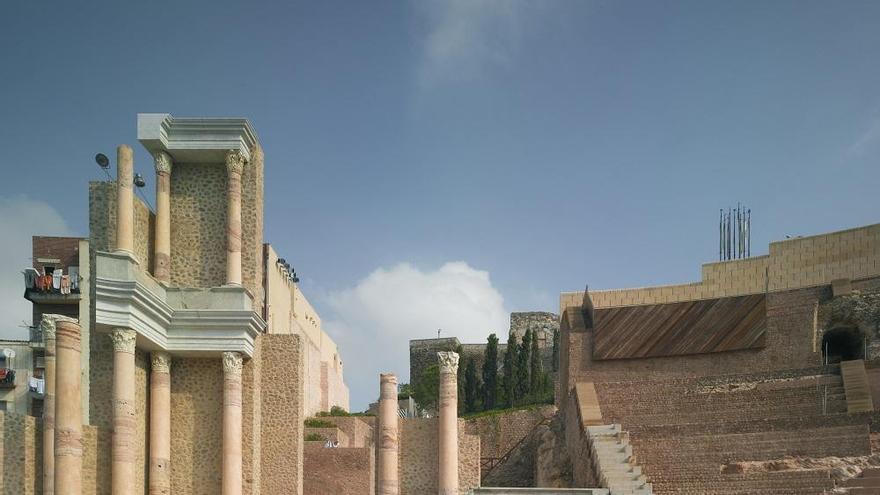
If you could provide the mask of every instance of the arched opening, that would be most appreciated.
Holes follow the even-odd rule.
[[[856,327],[838,327],[824,333],[822,345],[823,357],[826,364],[832,364],[850,360],[864,359],[866,342],[863,333]]]

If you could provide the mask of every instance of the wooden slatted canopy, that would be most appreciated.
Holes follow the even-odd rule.
[[[765,344],[766,320],[766,299],[764,294],[742,296],[674,303],[596,309],[593,316],[594,341],[593,358],[597,360],[608,359],[639,358],[697,354],[747,349],[762,348]]]

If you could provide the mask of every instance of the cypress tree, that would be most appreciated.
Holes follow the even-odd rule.
[[[559,329],[555,329],[553,334],[552,353],[552,370],[555,372],[559,370],[559,354],[560,350],[559,345],[559,337],[560,339]]]
[[[508,407],[513,406],[515,398],[515,388],[517,356],[518,346],[516,336],[511,332],[508,337],[507,346],[503,361],[503,380],[504,398],[505,402]]]
[[[479,386],[475,361],[472,359],[468,359],[464,375],[465,412],[475,412],[477,409],[477,403],[479,392]]]
[[[530,393],[534,401],[538,401],[543,392],[544,385],[543,374],[544,376],[542,359],[538,345],[538,341],[536,332],[529,330],[531,337],[530,342],[531,346],[530,355]]]
[[[530,379],[529,375],[531,342],[531,332],[527,331],[523,337],[521,345],[518,346],[518,352],[516,361],[514,401],[517,405],[525,402],[530,391]]]
[[[498,338],[493,332],[488,338],[488,342],[484,352],[484,360],[482,372],[483,392],[483,410],[488,410],[496,408],[496,398],[498,390]]]

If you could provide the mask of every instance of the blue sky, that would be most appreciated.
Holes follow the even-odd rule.
[[[374,399],[378,371],[395,370],[406,378],[406,339],[431,337],[438,327],[474,342],[489,330],[502,330],[508,310],[555,310],[559,291],[675,283],[698,279],[700,262],[717,258],[717,210],[743,201],[753,209],[753,253],[764,253],[770,240],[880,222],[880,63],[880,2],[625,2],[427,1],[409,2],[92,2],[86,3],[6,2],[0,21],[0,137],[3,177],[0,186],[0,224],[9,233],[0,285],[8,286],[3,335],[13,335],[28,309],[20,299],[20,267],[27,263],[26,239],[32,234],[87,234],[86,182],[102,177],[91,157],[124,142],[136,145],[136,112],[167,112],[181,116],[244,116],[252,120],[266,152],[266,238],[297,268],[305,289],[342,349],[355,409]],[[152,163],[143,149],[136,149],[136,168],[152,179]]]

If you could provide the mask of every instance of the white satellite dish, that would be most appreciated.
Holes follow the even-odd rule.
[[[3,350],[3,355],[7,358],[14,358],[15,356],[15,351],[7,348]]]

